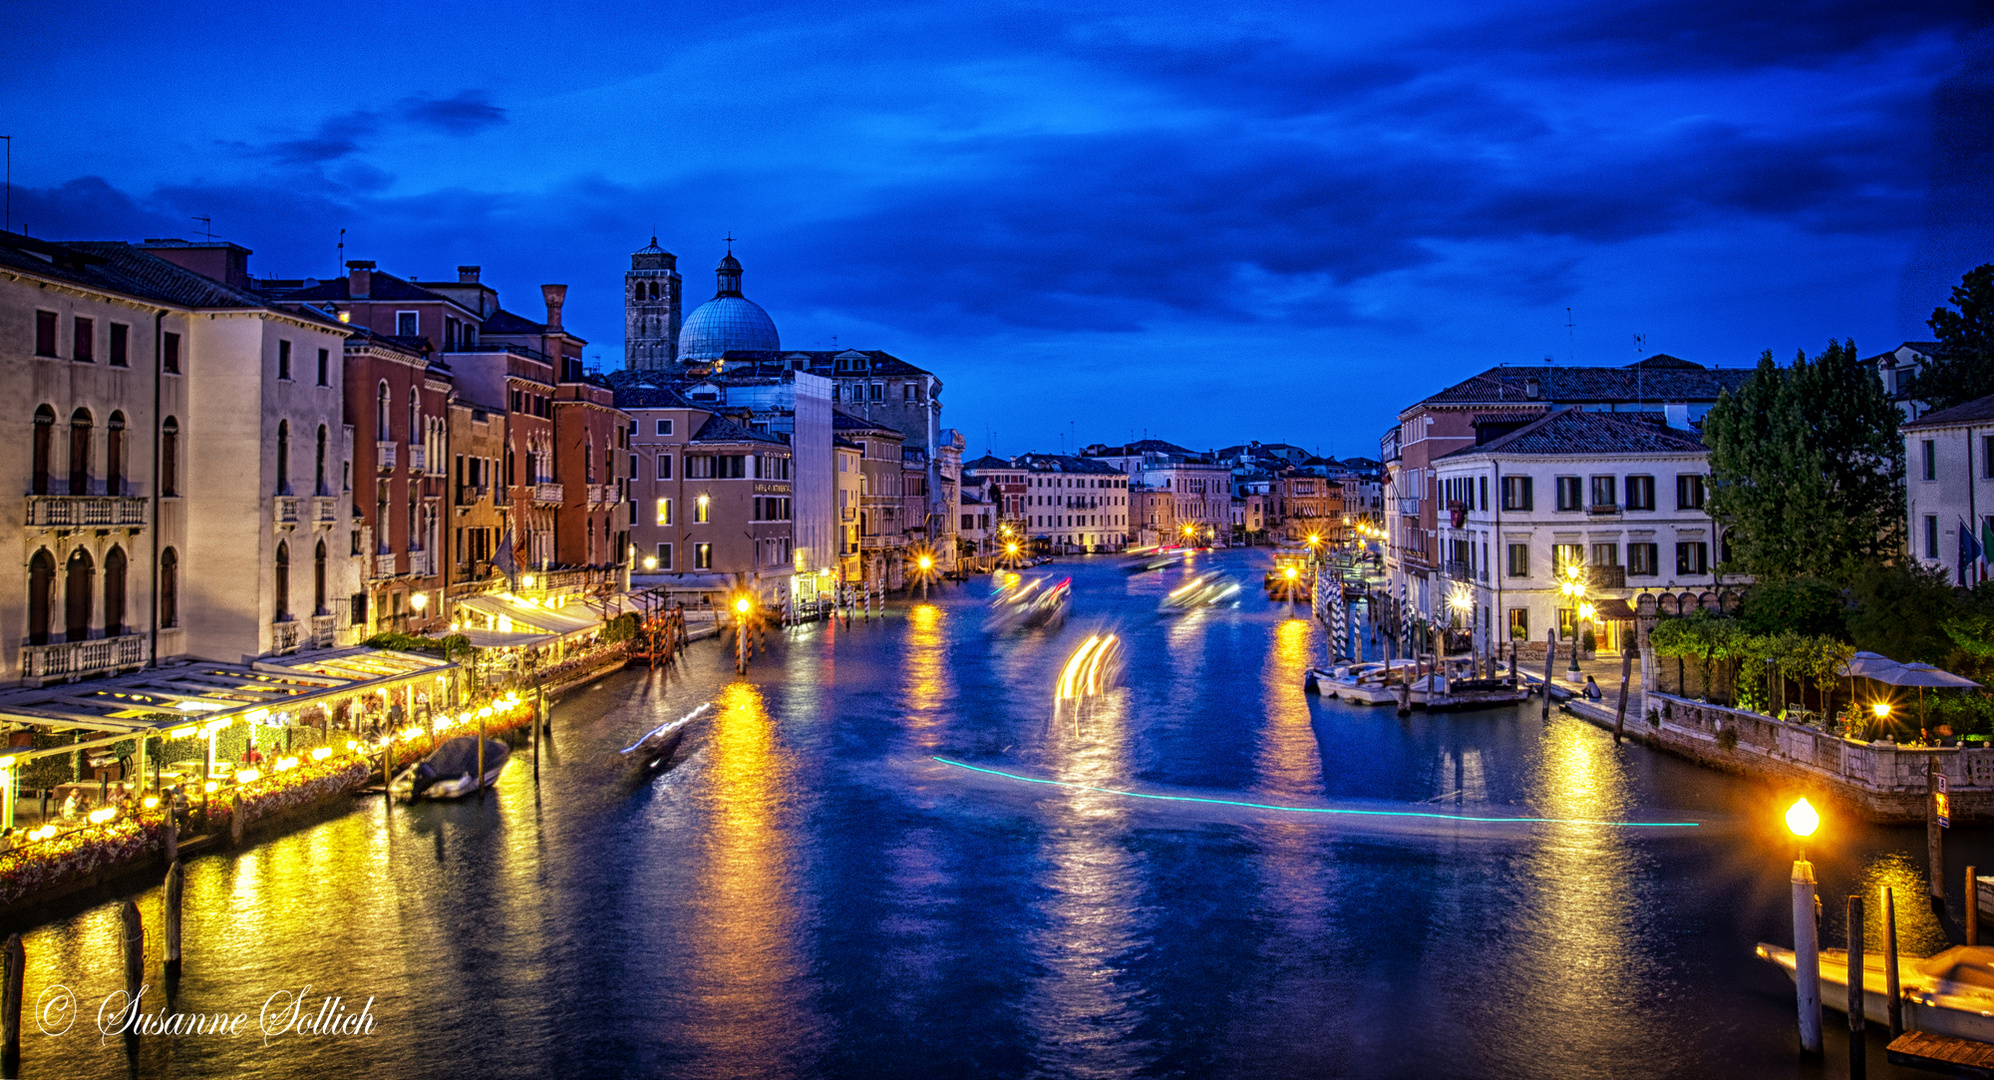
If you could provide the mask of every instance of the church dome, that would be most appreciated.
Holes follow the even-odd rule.
[[[717,294],[687,316],[682,324],[678,341],[679,362],[698,362],[718,359],[728,352],[772,353],[781,350],[774,322],[760,306],[745,298],[741,290],[742,267],[730,250],[716,268]]]
[[[737,294],[719,296],[703,304],[686,317],[680,330],[678,356],[680,362],[694,362],[717,359],[727,352],[743,351],[769,353],[780,351],[777,329],[769,315],[756,303]]]

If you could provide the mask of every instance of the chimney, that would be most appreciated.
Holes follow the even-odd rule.
[[[376,263],[370,260],[351,260],[346,263],[349,273],[349,299],[369,299],[371,293],[371,279]]]
[[[1539,398],[1540,392],[1540,381],[1536,378],[1532,377],[1525,380],[1525,397],[1529,400],[1535,400]]]
[[[546,325],[550,331],[562,330],[561,311],[568,286],[564,284],[545,284],[541,287],[547,310]]]
[[[460,265],[457,269],[460,283],[472,284],[479,283],[481,267],[477,265]]]

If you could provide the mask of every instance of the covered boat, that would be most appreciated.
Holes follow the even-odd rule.
[[[1431,673],[1413,679],[1409,696],[1411,705],[1431,711],[1444,711],[1490,707],[1521,702],[1530,698],[1529,686],[1504,678],[1450,678],[1440,673]]]
[[[485,739],[484,770],[482,779],[478,774],[478,735],[464,735],[445,740],[429,754],[396,777],[390,789],[391,795],[406,800],[418,798],[433,799],[457,798],[494,783],[510,758],[510,748],[499,739]]]
[[[1378,662],[1339,665],[1330,669],[1310,668],[1304,677],[1304,691],[1337,698],[1357,704],[1382,704],[1395,702],[1398,683],[1406,677],[1406,672],[1414,666],[1412,660],[1396,660],[1389,664]]]
[[[1898,957],[1898,969],[1904,1024],[1911,1030],[1994,1043],[1994,948],[1957,945],[1924,959]],[[1822,1004],[1837,1011],[1846,1011],[1850,966],[1846,950],[1820,949],[1819,957]],[[1862,960],[1863,1010],[1869,1022],[1888,1023],[1887,970],[1882,953],[1865,953]],[[1796,970],[1793,950],[1760,943],[1756,955],[1780,967],[1792,979]]]

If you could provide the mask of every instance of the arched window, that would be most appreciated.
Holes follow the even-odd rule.
[[[114,545],[106,555],[104,568],[105,580],[103,594],[103,624],[106,637],[122,635],[125,631],[124,621],[126,605],[127,559],[121,548]]]
[[[79,408],[72,413],[70,432],[69,479],[68,493],[72,495],[88,494],[88,484],[91,464],[92,420],[91,414],[85,409]]]
[[[289,460],[289,435],[288,420],[280,420],[276,436],[276,450],[277,454],[276,469],[276,494],[290,494],[290,487],[288,482]]]
[[[84,640],[88,637],[91,614],[93,561],[86,550],[78,547],[67,561],[65,587],[65,640],[71,642]]]
[[[378,384],[376,405],[377,419],[377,441],[386,442],[391,440],[389,409],[389,386],[384,379]]]
[[[317,543],[314,555],[313,580],[314,595],[313,612],[317,615],[329,614],[326,602],[327,549],[324,542],[321,540]]]
[[[325,425],[320,425],[317,430],[316,438],[314,494],[319,495],[330,495],[326,485],[326,462],[328,431]]]
[[[56,565],[53,557],[45,547],[37,551],[31,560],[29,570],[29,632],[27,644],[37,646],[50,644]]]
[[[169,547],[161,553],[157,578],[159,599],[158,608],[158,624],[161,629],[177,627],[177,555],[174,549]]]
[[[50,483],[53,428],[56,420],[55,412],[47,405],[42,405],[35,411],[34,418],[32,461],[32,494],[50,494]]]
[[[124,495],[124,471],[126,418],[121,411],[114,411],[109,418],[107,432],[107,453],[105,465],[106,485],[106,495]]]
[[[407,439],[412,445],[420,440],[421,422],[421,415],[418,389],[412,386],[409,393]]]
[[[275,565],[273,622],[281,622],[290,621],[290,593],[288,544],[280,542],[276,550]]]
[[[162,423],[160,453],[160,496],[178,496],[178,457],[179,427],[175,418],[169,417]]]

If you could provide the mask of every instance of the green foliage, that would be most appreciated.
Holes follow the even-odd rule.
[[[1942,409],[1994,394],[1994,264],[1984,264],[1964,274],[1960,284],[1952,289],[1950,302],[1955,310],[1936,308],[1928,322],[1939,343],[1931,362],[1913,377],[1906,388],[1910,396],[1928,402],[1932,409]]]
[[[1741,626],[1753,634],[1767,634],[1790,631],[1804,635],[1846,636],[1845,598],[1843,590],[1824,580],[1810,577],[1795,577],[1764,582],[1753,586],[1745,595],[1738,617]]]
[[[362,641],[363,647],[417,653],[441,657],[446,656],[447,639],[437,639],[397,632],[382,632]]]
[[[626,612],[607,621],[601,633],[601,640],[606,644],[614,644],[626,641],[635,636],[639,623],[636,613]]]
[[[1994,698],[1977,691],[1963,692],[1929,692],[1926,699],[1927,714],[1931,725],[1948,725],[1956,736],[1994,734]]]
[[[1920,661],[1944,665],[1954,646],[1943,625],[1955,615],[1958,604],[1946,570],[1915,565],[1878,565],[1871,566],[1854,582],[1855,609],[1848,614],[1847,626],[1856,648],[1873,651],[1900,662]]]
[[[1737,647],[1742,633],[1735,620],[1699,608],[1684,616],[1661,619],[1650,632],[1649,643],[1658,656],[1696,659],[1702,675],[1705,699],[1708,699],[1713,665],[1719,660],[1730,658]]]
[[[1895,554],[1901,546],[1903,461],[1896,406],[1888,400],[1877,377],[1860,362],[1853,342],[1832,343],[1811,361],[1802,352],[1788,368],[1777,366],[1768,350],[1753,376],[1734,393],[1725,393],[1704,420],[1703,437],[1711,452],[1710,515],[1729,529],[1733,568],[1768,582],[1806,576],[1842,585],[1857,577],[1861,567]]]

